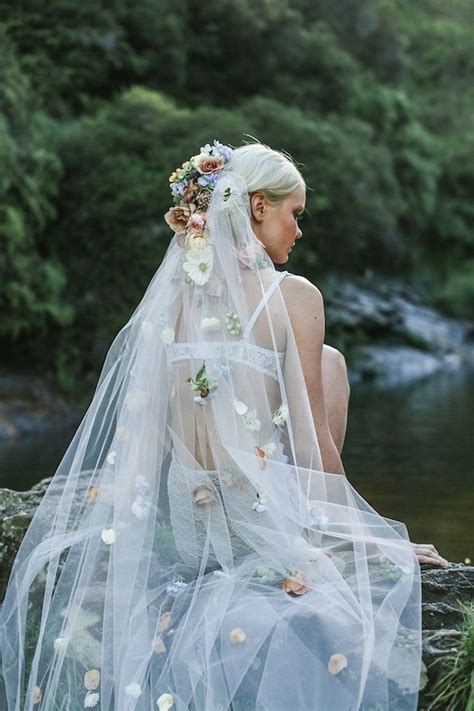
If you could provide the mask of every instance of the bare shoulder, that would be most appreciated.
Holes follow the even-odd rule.
[[[323,296],[319,288],[306,278],[300,275],[289,273],[281,284],[281,290],[291,319],[295,318],[299,320],[305,320],[309,317],[316,317],[324,314],[324,305]]]

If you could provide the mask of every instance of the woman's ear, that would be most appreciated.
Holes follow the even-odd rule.
[[[266,208],[266,199],[262,192],[257,192],[252,195],[250,199],[251,211],[253,219],[260,223],[263,220]]]

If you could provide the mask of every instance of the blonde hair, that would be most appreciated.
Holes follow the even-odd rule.
[[[234,171],[245,179],[249,196],[257,192],[262,192],[269,202],[275,204],[281,202],[299,187],[306,188],[303,177],[290,156],[260,143],[252,143],[235,149],[230,160],[226,165],[224,171]]]

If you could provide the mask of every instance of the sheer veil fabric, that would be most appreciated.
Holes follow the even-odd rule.
[[[29,527],[15,561],[2,610],[2,658],[8,711],[97,708],[104,710],[280,711],[416,709],[420,668],[420,572],[403,524],[381,517],[357,493],[345,477],[324,471],[298,351],[283,297],[285,273],[278,272],[252,231],[246,183],[231,171],[224,171],[213,191],[207,211],[206,266],[187,256],[177,233],[137,308],[111,345],[89,407]]]

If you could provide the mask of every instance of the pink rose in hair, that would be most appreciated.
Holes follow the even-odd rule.
[[[193,162],[196,169],[202,174],[207,174],[221,170],[224,164],[223,160],[221,158],[210,156],[206,154],[200,154],[194,157]]]
[[[186,229],[188,234],[195,235],[199,235],[203,233],[205,227],[206,221],[204,216],[202,213],[196,212],[190,216],[186,225]]]
[[[192,214],[193,210],[191,206],[176,206],[170,208],[164,216],[164,218],[167,223],[174,232],[183,232]]]

